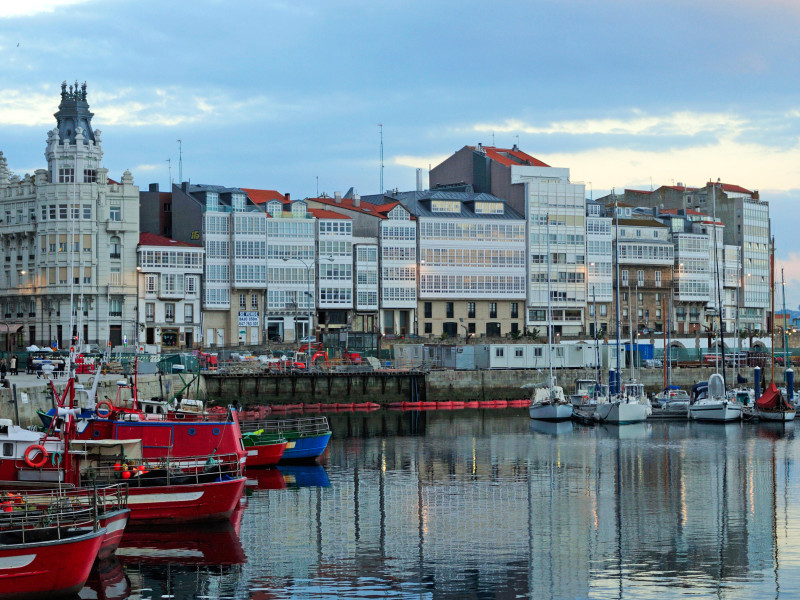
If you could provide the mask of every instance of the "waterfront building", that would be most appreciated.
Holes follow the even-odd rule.
[[[602,203],[586,200],[586,242],[588,325],[587,329],[591,337],[595,337],[595,320],[600,337],[607,335],[615,318],[612,311],[613,293],[613,253],[612,246],[613,240],[612,231],[613,219],[606,215]]]
[[[318,317],[319,327],[326,332],[349,329],[352,322],[354,303],[353,283],[354,261],[352,218],[326,209],[308,209],[316,219],[317,229],[318,282]]]
[[[377,326],[383,336],[404,336],[413,333],[417,317],[417,257],[416,222],[409,211],[395,197],[380,195],[362,198],[351,189],[346,195],[336,192],[332,198],[326,196],[306,199],[312,208],[322,208],[352,217],[354,236],[371,240],[378,240],[378,303]],[[371,252],[370,248],[364,247],[362,256],[363,262],[361,297],[358,320],[366,330],[374,320],[370,313],[373,297],[369,287],[373,286]],[[355,262],[361,262],[357,254]],[[365,244],[370,247],[372,241]]]
[[[419,257],[418,335],[453,337],[463,336],[468,339],[474,336],[498,337],[509,334],[521,334],[524,327],[524,306],[526,291],[525,219],[508,206],[504,200],[495,196],[473,192],[470,186],[455,185],[424,191],[393,193],[392,198],[400,201],[416,219]],[[388,279],[385,266],[382,279]]]
[[[759,193],[734,184],[709,182],[702,187],[690,187],[680,183],[674,186],[662,186],[651,192],[643,192],[635,190],[625,190],[624,201],[640,206],[663,209],[683,209],[687,212],[697,211],[710,216],[715,208],[716,216],[725,226],[723,234],[723,245],[739,247],[740,268],[739,297],[737,301],[739,328],[759,331],[766,328],[770,302],[769,290],[770,284],[770,236],[769,203],[759,198]]]
[[[544,335],[550,322],[556,335],[581,335],[587,332],[586,233],[585,185],[571,182],[569,168],[555,168],[519,150],[516,145],[510,149],[479,145],[475,147],[466,146],[432,169],[430,176],[430,187],[458,182],[470,183],[476,193],[487,193],[505,199],[508,207],[527,218],[528,234],[528,275],[525,326]],[[548,262],[551,266],[551,282],[547,282]],[[552,318],[548,319],[548,288]]]
[[[69,347],[72,337],[80,337],[81,342],[115,347],[137,338],[136,308],[137,304],[136,253],[139,232],[138,189],[129,170],[124,172],[119,182],[108,177],[108,170],[102,166],[103,150],[100,130],[93,130],[86,84],[67,87],[66,81],[61,87],[61,100],[56,115],[56,127],[48,132],[45,154],[48,166],[22,178],[10,174],[6,158],[0,153],[0,242],[0,315],[3,319],[0,332],[6,336],[6,348],[31,345]]]
[[[138,303],[137,312],[139,316],[138,345],[156,346],[164,351],[186,348],[193,348],[200,337],[201,295],[201,283],[204,266],[202,245],[179,242],[166,237],[142,232],[138,249]]]
[[[351,327],[351,331],[364,332],[377,332],[378,328],[379,268],[379,244],[377,238],[365,237],[353,237],[353,245],[355,294],[354,292],[355,309]]]

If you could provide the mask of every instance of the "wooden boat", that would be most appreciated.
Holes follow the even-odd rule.
[[[331,433],[327,417],[321,416],[295,419],[267,420],[263,421],[242,423],[246,433],[260,430],[264,433],[280,435],[288,441],[280,461],[312,461],[317,459],[325,452]]]
[[[0,511],[0,599],[36,599],[75,594],[84,586],[107,532],[99,524],[96,506],[63,502],[48,506],[46,511],[36,504],[15,504],[11,509]]]
[[[257,467],[265,467],[277,465],[283,455],[288,443],[287,439],[280,433],[266,433],[263,429],[242,434],[242,441],[247,453],[247,459],[246,464],[248,468]]]

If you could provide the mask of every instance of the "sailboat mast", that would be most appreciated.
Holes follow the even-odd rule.
[[[782,266],[781,271],[782,297],[783,329],[784,368],[784,373],[789,366],[788,357],[788,340],[786,328],[787,320],[786,309],[784,272],[784,268]]]
[[[552,390],[554,383],[553,378],[552,355],[552,323],[551,300],[551,267],[550,244],[550,223],[549,212],[546,216],[546,233],[547,263],[547,316],[548,338],[548,359],[549,377],[548,386],[552,396]]]
[[[770,242],[770,308],[771,312],[770,319],[770,339],[771,345],[770,349],[771,359],[771,383],[774,383],[774,365],[775,361],[774,342],[774,281],[774,235]]]
[[[721,287],[719,267],[719,254],[717,244],[717,227],[715,193],[716,188],[718,184],[712,184],[712,206],[713,232],[715,280],[718,319],[719,323],[719,333],[721,346],[720,353],[721,353],[723,382],[725,382],[725,355],[724,328],[722,316],[723,312]],[[715,352],[715,356],[719,353]]]
[[[597,317],[596,297],[595,292],[595,287],[593,284],[592,289],[592,295],[594,319],[595,347],[595,377],[597,384],[601,383],[600,366],[599,336]]]
[[[620,373],[620,308],[619,299],[620,295],[619,262],[619,254],[618,250],[619,242],[619,220],[618,201],[614,193],[615,205],[615,234],[614,255],[615,267],[616,289],[615,295],[616,311],[616,377],[615,390],[611,390],[611,394],[620,389],[619,375]]]

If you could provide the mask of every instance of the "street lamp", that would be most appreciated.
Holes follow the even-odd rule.
[[[306,261],[298,257],[294,257],[294,259],[302,263],[306,269],[307,279],[307,289],[306,293],[308,297],[308,336],[310,339],[310,332],[312,324],[311,304],[313,297],[310,290],[311,274],[311,270],[315,263],[306,263]],[[297,335],[297,332],[295,332],[298,343],[298,352],[300,348],[301,340]],[[287,256],[282,258],[285,263],[290,260]]]

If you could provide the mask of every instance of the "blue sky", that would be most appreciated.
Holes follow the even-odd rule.
[[[494,1],[264,1],[171,3],[146,0],[0,0],[0,146],[15,173],[25,174],[43,166],[46,131],[53,126],[62,80],[87,82],[95,127],[102,130],[106,164],[114,177],[130,168],[138,185],[169,184],[168,158],[177,181],[178,143],[182,139],[184,178],[194,182],[276,189],[302,198],[319,192],[345,191],[352,186],[363,195],[379,191],[379,123],[384,124],[385,188],[413,189],[416,169],[433,165],[466,144],[518,145],[550,165],[570,168],[573,181],[587,181],[596,197],[612,188],[647,187],[680,182],[695,186],[716,178],[757,190],[771,204],[778,265],[787,269],[787,307],[800,304],[800,241],[794,207],[800,195],[800,35],[800,3],[793,0],[636,0]]]

